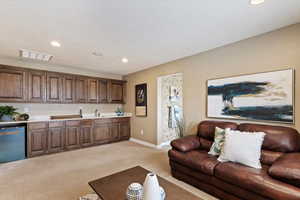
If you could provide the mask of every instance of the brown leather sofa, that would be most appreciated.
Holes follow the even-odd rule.
[[[187,136],[183,138],[175,140],[171,143],[172,148],[169,152],[171,171],[173,176],[221,199],[228,200],[300,200],[300,136],[296,129],[279,126],[274,126],[244,123],[239,125],[235,123],[215,121],[204,121],[199,124],[197,136]],[[216,157],[209,155],[208,152],[214,140],[214,131],[216,126],[222,128],[228,128],[251,132],[261,131],[266,133],[262,149],[261,164],[262,162],[262,169],[255,169],[239,164],[230,162],[222,163],[218,162]]]

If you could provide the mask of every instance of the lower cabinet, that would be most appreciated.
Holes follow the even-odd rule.
[[[120,139],[125,140],[129,139],[130,137],[130,121],[128,120],[126,121],[120,122]]]
[[[93,132],[93,138],[94,144],[101,144],[109,142],[111,137],[110,136],[110,129],[109,124],[96,124],[98,125],[94,125]]]
[[[30,133],[28,137],[27,153],[28,157],[30,157],[42,155],[47,153],[47,143],[48,129],[38,129],[34,130],[30,130],[29,133]]]
[[[27,128],[27,156],[32,157],[46,154],[50,153],[54,153],[61,152],[66,150],[70,150],[113,142],[129,139],[130,135],[130,122],[129,118],[115,118],[111,119],[82,120],[55,121],[53,122],[47,122],[29,123]]]
[[[91,120],[82,120],[81,123],[80,137],[81,139],[80,143],[82,147],[85,147],[93,145],[93,121]]]
[[[120,137],[120,124],[117,122],[112,122],[114,123],[110,124],[110,139],[113,143],[113,141],[118,141]]]
[[[66,122],[65,142],[65,148],[66,150],[70,150],[80,148],[80,121],[68,121],[70,122]]]
[[[51,153],[60,152],[64,150],[64,136],[65,128],[63,127],[57,127],[53,128],[49,128],[48,137],[48,152]]]

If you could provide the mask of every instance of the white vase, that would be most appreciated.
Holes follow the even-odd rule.
[[[147,175],[143,187],[144,185],[144,199],[142,200],[161,200],[160,188],[159,185],[158,180],[156,175],[152,173],[148,173]]]

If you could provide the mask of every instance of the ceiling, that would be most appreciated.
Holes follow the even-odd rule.
[[[286,26],[292,24],[300,22],[300,0],[267,0],[263,5],[250,5],[249,0],[187,0],[57,0],[46,1],[36,0],[1,0],[0,13],[0,56],[13,59],[18,59],[18,49],[28,49],[51,54],[55,57],[49,62],[53,64],[123,75],[198,53]],[[50,45],[51,40],[57,40],[62,44],[58,49]],[[120,61],[124,57],[128,58],[129,62],[125,64]],[[92,52],[100,52],[104,56],[93,56]]]

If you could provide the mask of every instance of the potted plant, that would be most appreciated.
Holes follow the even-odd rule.
[[[0,106],[0,120],[3,121],[11,121],[13,120],[13,116],[19,113],[16,112],[17,108],[15,108],[12,106]]]

